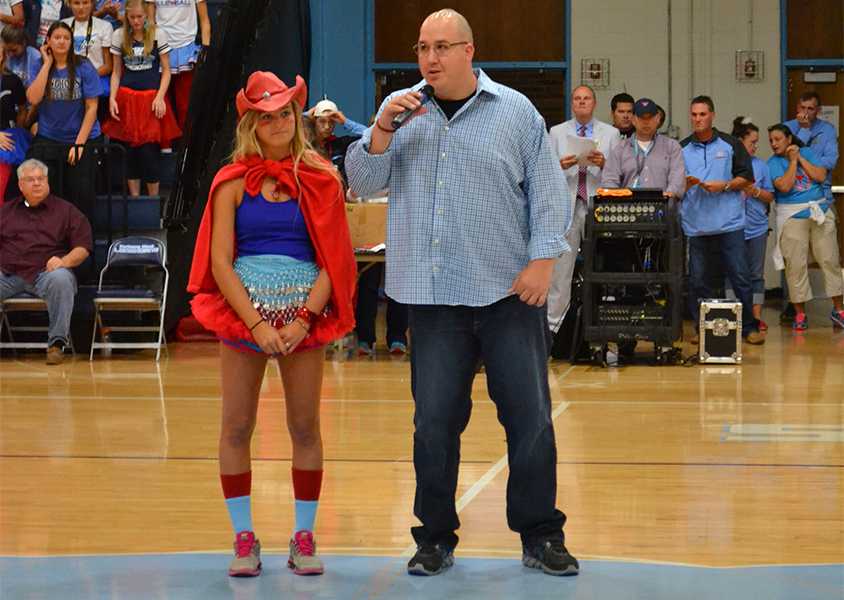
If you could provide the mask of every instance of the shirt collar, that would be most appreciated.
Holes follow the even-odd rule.
[[[700,140],[692,133],[693,144],[694,143],[701,146],[705,146],[710,144],[716,141],[720,136],[719,131],[714,126],[712,130],[712,135],[709,140],[704,142]]]
[[[640,146],[640,141],[634,133],[629,139],[632,147],[634,156],[638,156],[639,153],[643,153],[646,158],[655,147],[657,138],[659,134],[657,134],[649,141],[644,143],[648,146],[644,149]]]
[[[594,116],[590,121],[585,124],[581,124],[576,118],[572,118],[572,123],[575,130],[578,131],[581,127],[585,127],[587,132],[593,132],[594,130],[595,118],[594,120]]]
[[[479,68],[474,70],[475,74],[478,79],[478,92],[485,92],[495,96],[501,96],[501,86],[486,75],[482,69]]]
[[[476,96],[483,92],[495,96],[501,96],[501,86],[486,75],[482,69],[479,68],[472,70],[477,78],[477,83]],[[423,80],[411,88],[415,91],[421,90],[427,83],[427,81]]]
[[[25,197],[21,196],[21,200],[20,205],[27,209],[43,209],[47,207],[48,202],[50,199],[52,194],[48,194],[48,196],[44,198],[44,200],[36,206],[31,206],[28,202]]]

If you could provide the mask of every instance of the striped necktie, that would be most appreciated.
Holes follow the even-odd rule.
[[[586,186],[587,166],[580,166],[578,173],[577,198],[586,202],[587,196],[587,188]],[[578,129],[578,135],[581,137],[585,137],[586,133],[586,125],[580,125]]]

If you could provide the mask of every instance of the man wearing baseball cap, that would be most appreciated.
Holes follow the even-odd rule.
[[[339,109],[335,102],[326,98],[320,101],[304,114],[312,127],[313,132],[311,143],[318,152],[333,163],[340,171],[345,181],[346,176],[344,162],[346,151],[349,145],[360,138],[364,131],[366,131],[366,126],[347,118]],[[344,126],[351,134],[339,137],[334,135],[334,131],[337,124]]]
[[[660,188],[665,195],[679,199],[685,191],[685,170],[681,147],[677,141],[657,132],[660,122],[659,107],[652,99],[642,98],[633,104],[633,112],[632,123],[635,131],[630,137],[615,145],[609,153],[602,173],[601,187],[612,188]],[[617,271],[627,270],[629,260],[622,249],[630,246],[618,246],[618,251],[608,259],[621,263]],[[636,344],[635,340],[628,340],[618,346],[620,353],[625,356],[633,356]]]
[[[610,188],[625,187],[658,188],[663,190],[665,194],[680,199],[685,191],[685,169],[681,147],[677,141],[657,132],[659,121],[658,106],[652,99],[642,98],[635,102],[633,110],[633,123],[636,133],[629,139],[617,144],[609,153],[602,173],[601,186]]]

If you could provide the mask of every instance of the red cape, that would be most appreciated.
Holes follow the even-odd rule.
[[[357,271],[346,218],[342,186],[330,173],[314,169],[300,162],[298,170],[298,185],[293,173],[293,160],[289,158],[279,161],[264,160],[257,156],[252,156],[221,168],[213,181],[198,232],[187,290],[197,295],[191,303],[194,315],[201,324],[226,339],[254,341],[246,325],[237,315],[222,295],[213,276],[211,265],[212,199],[217,188],[226,181],[245,178],[245,191],[253,196],[260,193],[265,176],[277,179],[277,188],[293,198],[297,198],[315,251],[317,267],[327,271],[331,283],[330,314],[316,320],[302,346],[311,347],[328,343],[345,335],[354,327],[354,300]],[[237,255],[236,244],[233,255]]]

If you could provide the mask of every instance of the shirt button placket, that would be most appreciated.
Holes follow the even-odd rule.
[[[441,207],[443,200],[442,194],[444,185],[443,179],[438,178],[435,196],[435,216],[433,224],[433,231],[431,243],[432,269],[433,274],[436,275],[440,273],[440,240],[439,235],[443,228],[442,217],[445,211]],[[442,163],[437,165],[437,173],[444,173],[444,162],[447,157],[446,149],[442,149],[439,158]],[[444,125],[444,130],[447,134],[450,126]]]

